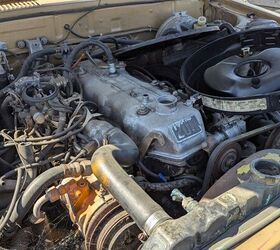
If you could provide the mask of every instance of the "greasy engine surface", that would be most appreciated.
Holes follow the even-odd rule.
[[[165,14],[157,28],[130,30],[106,34],[82,35],[82,28],[73,30],[79,20],[93,13],[87,11],[73,26],[65,24],[64,29],[69,32],[66,38],[52,42],[48,32],[37,37],[28,37],[17,41],[17,49],[10,50],[12,43],[0,42],[0,98],[1,102],[0,159],[0,247],[16,249],[40,249],[44,248],[67,249],[191,249],[208,248],[212,246],[230,249],[246,239],[242,235],[220,244],[218,240],[239,222],[245,220],[261,209],[266,209],[279,198],[280,174],[280,143],[279,68],[280,29],[277,22],[254,15],[240,16],[228,15],[236,18],[228,20],[200,15],[192,16],[177,6],[174,13]],[[152,13],[157,3],[147,3]],[[163,11],[168,3],[164,1],[161,7]],[[276,211],[273,218],[278,218],[280,214]]]
[[[153,147],[149,152],[149,156],[159,160],[181,166],[184,166],[188,157],[202,149],[202,144],[206,139],[206,134],[201,116],[198,110],[192,108],[192,103],[186,104],[175,96],[171,94],[165,86],[159,88],[155,87],[149,83],[138,80],[128,74],[124,67],[120,66],[117,71],[117,75],[108,75],[108,70],[96,67],[92,67],[91,63],[87,61],[81,65],[83,73],[79,75],[85,92],[85,98],[98,104],[100,112],[114,121],[134,140],[136,144],[144,148],[145,144],[154,142]],[[92,88],[92,82],[94,82],[94,88]],[[159,84],[155,82],[152,84]]]

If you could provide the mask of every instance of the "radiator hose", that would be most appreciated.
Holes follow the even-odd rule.
[[[120,165],[125,166],[130,166],[137,162],[139,156],[139,152],[138,148],[132,139],[120,129],[103,120],[91,120],[86,126],[83,133],[92,140],[97,141],[100,146],[104,145],[104,143],[113,145],[117,148],[114,152],[114,156],[117,160]]]

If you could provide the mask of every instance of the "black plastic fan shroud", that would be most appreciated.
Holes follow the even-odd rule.
[[[222,93],[211,88],[206,83],[204,79],[204,74],[207,69],[230,57],[241,54],[243,48],[250,48],[250,51],[254,53],[263,51],[270,48],[280,48],[280,28],[271,28],[238,32],[229,35],[211,42],[199,49],[188,58],[184,62],[181,69],[181,79],[187,91],[192,94],[200,94],[202,103],[207,108],[216,111],[234,114],[255,114],[280,110],[280,91],[278,90],[273,92],[244,96],[232,96]]]

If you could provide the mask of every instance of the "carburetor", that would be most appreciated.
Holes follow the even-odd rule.
[[[79,94],[74,92],[70,98],[65,98],[62,94],[59,83],[63,77],[53,77],[43,78],[38,74],[35,73],[33,76],[23,77],[18,80],[15,84],[15,90],[11,90],[7,92],[8,97],[7,101],[10,107],[12,107],[16,116],[22,124],[25,124],[30,131],[34,126],[46,125],[46,121],[52,127],[57,127],[60,121],[64,125],[67,113],[74,111],[70,106],[70,102],[78,98]]]
[[[178,100],[175,96],[148,83],[139,80],[133,77],[121,66],[115,74],[109,74],[107,69],[101,66],[99,60],[95,66],[90,61],[86,61],[81,64],[79,76],[84,92],[85,99],[96,102],[100,112],[119,126],[126,133],[130,136],[139,147],[142,155],[146,153],[150,157],[172,165],[184,166],[187,159],[202,148],[202,144],[206,138],[206,134],[201,115],[191,104],[186,104]]]

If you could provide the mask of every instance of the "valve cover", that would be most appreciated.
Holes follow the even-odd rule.
[[[185,104],[169,93],[160,89],[152,84],[141,81],[128,74],[124,67],[119,68],[117,74],[113,75],[109,75],[107,69],[100,66],[96,66],[87,61],[81,64],[83,73],[79,75],[84,91],[85,99],[98,103],[99,111],[122,128],[123,131],[129,135],[140,148],[149,148],[147,153],[151,157],[166,163],[184,167],[188,158],[202,148],[202,144],[206,138],[206,134],[201,115],[191,104]]]

